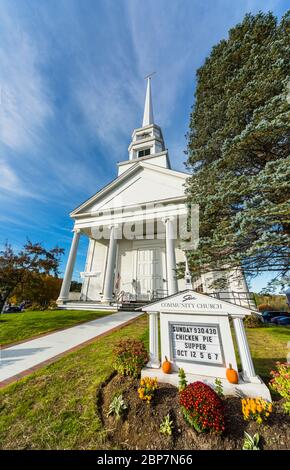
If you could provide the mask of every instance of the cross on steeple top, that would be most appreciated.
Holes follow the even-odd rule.
[[[149,74],[144,77],[145,80],[152,77],[155,73],[156,75],[156,72],[153,72]]]

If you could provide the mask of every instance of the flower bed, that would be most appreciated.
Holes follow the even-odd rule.
[[[233,450],[242,450],[245,430],[252,436],[258,432],[261,437],[260,441],[262,449],[290,449],[290,417],[285,414],[279,401],[274,404],[273,411],[265,423],[259,424],[253,421],[245,421],[242,413],[241,398],[223,398],[223,404],[225,423],[225,432],[221,434],[216,434],[212,432],[198,433],[188,424],[184,418],[180,404],[180,395],[176,387],[168,384],[159,383],[152,402],[150,406],[138,397],[138,388],[140,388],[140,380],[132,377],[124,377],[118,374],[99,390],[98,409],[107,432],[107,440],[104,444],[104,448],[113,447],[118,449],[183,450],[205,449],[212,450],[224,449]],[[127,407],[125,415],[117,421],[112,415],[107,416],[112,398],[121,393]],[[168,414],[173,423],[173,430],[172,435],[165,435],[160,432],[160,424]]]
[[[119,341],[115,348],[113,352],[114,358],[113,366],[117,372],[124,376],[131,376],[136,378],[139,377],[141,370],[145,365],[149,358],[144,343],[141,341],[130,338],[126,338]]]

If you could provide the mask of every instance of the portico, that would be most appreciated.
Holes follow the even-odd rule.
[[[84,280],[82,292],[82,300],[86,301],[95,300],[106,304],[116,302],[117,295],[121,292],[129,299],[141,301],[148,301],[155,297],[175,294],[178,290],[178,283],[176,275],[176,241],[174,237],[174,215],[164,216],[164,210],[159,213],[154,221],[153,214],[149,214],[141,224],[140,219],[146,214],[139,214],[137,209],[133,217],[131,208],[130,214],[116,215],[112,219],[111,224],[106,226],[99,221],[100,225],[84,226],[74,229],[72,241],[64,278],[58,302],[63,304],[70,300],[69,293],[78,247],[80,235],[89,237],[89,244],[86,269],[83,275]],[[179,249],[178,259],[184,262],[184,253]],[[159,230],[157,238],[153,228],[158,225]],[[98,252],[98,263],[96,266],[96,258]],[[171,203],[170,212],[174,210]],[[100,231],[104,237],[99,238]]]

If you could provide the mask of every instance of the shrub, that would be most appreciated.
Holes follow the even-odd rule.
[[[274,370],[270,372],[271,376],[273,377],[270,382],[270,388],[279,394],[284,400],[283,407],[286,413],[290,415],[290,363],[283,363],[277,362],[276,365],[277,370],[275,372]]]
[[[158,388],[157,378],[145,377],[143,378],[142,378],[140,382],[140,386],[138,389],[138,394],[140,399],[146,401],[148,405],[149,404],[150,404],[155,393],[155,392]]]
[[[223,388],[222,381],[220,379],[216,378],[215,381],[215,391],[220,398],[223,398],[224,396],[223,392]]]
[[[253,294],[255,301],[257,306],[262,306],[262,309],[267,310],[275,310],[279,311],[288,310],[288,307],[286,298],[285,294],[278,295],[276,294],[263,294],[265,295],[259,294]]]
[[[122,339],[116,346],[113,352],[114,358],[113,366],[117,372],[125,376],[131,376],[135,378],[139,377],[141,370],[145,365],[148,361],[148,355],[143,342],[139,340],[129,339]]]
[[[160,425],[160,433],[166,435],[170,436],[172,435],[173,427],[173,422],[174,421],[170,420],[170,416],[168,413],[163,419]]]
[[[253,420],[260,424],[267,419],[272,411],[272,404],[265,400],[261,398],[245,398],[241,400],[242,404],[242,412],[245,420]]]
[[[46,309],[46,307],[38,303],[34,303],[36,302],[32,303],[29,307],[25,308],[25,311],[45,311]]]
[[[188,385],[180,394],[180,403],[183,415],[186,421],[198,432],[211,431],[215,433],[222,433],[225,428],[224,408],[222,401],[213,389],[207,385],[201,382],[195,382]]]
[[[179,368],[178,375],[179,380],[179,384],[178,388],[180,392],[184,390],[185,389],[187,385],[187,381],[185,372],[183,368]]]
[[[57,305],[56,301],[53,301],[53,300],[49,302],[48,309],[51,310],[56,310],[58,309],[58,305]]]
[[[261,327],[265,326],[265,325],[260,317],[260,316],[253,314],[252,315],[246,316],[244,320],[244,325],[248,328],[254,328]]]
[[[115,396],[110,404],[108,414],[107,412],[107,416],[114,414],[118,420],[127,408],[127,406],[125,403],[123,399],[122,394],[119,394]]]
[[[258,304],[258,309],[260,312],[267,311],[272,311],[276,309],[274,307],[269,304],[263,303],[259,305]]]

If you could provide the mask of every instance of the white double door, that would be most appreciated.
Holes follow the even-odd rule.
[[[154,291],[162,290],[166,287],[166,283],[164,283],[163,278],[164,251],[161,246],[144,246],[136,249],[135,282],[135,287],[136,295],[138,300],[150,300]]]

